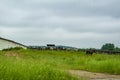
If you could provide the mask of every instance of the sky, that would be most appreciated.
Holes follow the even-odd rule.
[[[81,48],[101,48],[102,45],[106,43],[112,43],[116,46],[120,47],[120,0],[0,0],[0,37],[6,38],[21,43],[25,45],[43,45],[50,44],[63,45]]]

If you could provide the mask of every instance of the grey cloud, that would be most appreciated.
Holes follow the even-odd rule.
[[[120,5],[120,0],[9,0],[11,1],[5,0],[1,0],[0,3],[0,36],[4,36],[17,41],[23,42],[27,44],[33,43],[37,44],[42,43],[50,43],[48,42],[59,44],[65,44],[76,46],[88,46],[89,44],[89,48],[93,43],[96,46],[106,42],[114,42],[115,44],[119,44],[120,28],[120,9],[119,11]],[[12,36],[12,37],[9,36],[13,35]],[[24,38],[28,37],[27,38],[27,39]],[[93,40],[90,39],[92,38]],[[82,44],[85,43],[87,44]]]
[[[27,45],[44,45],[48,43],[54,43],[60,45],[60,44],[64,45],[68,45],[78,47],[95,47],[100,48],[101,45],[107,42],[111,42],[116,44],[118,46],[120,45],[118,44],[120,40],[119,38],[119,34],[115,33],[106,34],[94,33],[90,32],[82,33],[75,33],[69,32],[61,28],[53,28],[55,29],[48,28],[44,28],[42,29],[38,27],[39,28],[30,27],[32,28],[28,27],[24,27],[26,28],[4,28],[2,30],[3,36],[5,36],[5,37],[19,42]],[[6,34],[3,33],[6,31]],[[5,30],[7,29],[7,31]]]
[[[96,15],[100,16],[99,15],[105,16],[103,15],[108,16],[108,15],[114,17],[119,17],[119,13],[120,13],[119,9],[120,7],[119,5],[120,1],[118,0],[103,0],[97,1],[99,0],[95,1],[97,0],[76,0],[72,1],[74,0],[59,1],[51,0],[47,2],[46,1],[46,0],[44,1],[40,1],[32,3],[32,0],[30,4],[29,1],[27,4],[30,6],[26,8],[31,8],[32,6],[32,9],[38,10],[42,8],[43,9],[47,9],[52,11],[56,14],[62,16],[81,16],[79,15],[85,16],[89,16],[93,15],[92,16]]]
[[[0,9],[2,9],[1,12],[2,10],[1,16],[0,23],[4,25],[6,24],[13,26],[23,25],[28,26],[32,25],[32,24],[29,23],[33,23],[33,25],[37,25],[38,24],[48,17],[48,18],[52,16],[57,16],[61,17],[68,16],[68,17],[73,16],[79,17],[80,16],[107,16],[116,17],[118,18],[120,13],[119,9],[120,7],[119,5],[120,1],[118,0],[105,0],[107,1],[101,0],[102,1],[88,0],[71,0],[67,1],[69,0],[64,1],[62,0],[58,1],[54,0],[47,0],[41,1],[35,0],[37,1],[32,0],[30,1],[26,0],[22,0],[18,1],[14,0],[10,1],[5,0],[0,4],[2,4]]]

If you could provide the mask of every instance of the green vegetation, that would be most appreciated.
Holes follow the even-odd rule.
[[[120,74],[120,55],[116,55],[98,54],[93,54],[92,56],[88,55],[85,54],[85,52],[75,51],[64,51],[40,50],[25,50],[21,49],[19,50],[5,51],[1,51],[0,54],[0,80],[78,80],[78,78],[73,75],[72,77],[71,74],[69,74],[67,70],[73,69],[81,70],[85,70],[95,72],[100,72],[112,74]],[[79,80],[83,80],[82,78]]]
[[[53,65],[51,64],[54,64],[52,60],[53,57],[55,57],[54,55],[54,51],[52,55],[50,55],[51,53],[51,51],[42,51],[26,50],[21,49],[19,50],[5,51],[1,51],[0,54],[0,80],[78,80],[78,78],[74,77],[76,76],[71,76],[71,74],[70,74],[65,70],[61,68],[62,69],[60,69]],[[82,80],[84,79],[79,79],[81,80]]]
[[[114,44],[110,43],[107,43],[103,45],[101,49],[104,50],[114,50],[115,47]]]
[[[7,48],[2,50],[2,51],[6,51],[17,50],[24,49],[21,47],[13,47],[15,48],[10,47],[12,48]]]
[[[112,43],[108,43],[104,44],[101,48],[101,50],[113,50],[120,51],[120,48],[119,48]]]

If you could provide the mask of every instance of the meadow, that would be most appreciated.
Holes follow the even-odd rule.
[[[21,49],[21,50],[1,51],[0,52],[0,80],[86,80],[85,78],[80,78],[78,79],[77,76],[73,75],[72,76],[69,72],[68,74],[68,70],[84,70],[94,72],[98,72],[112,74],[120,75],[120,55],[116,55],[100,54],[86,55],[85,52],[75,51],[63,51],[45,50],[25,50]]]

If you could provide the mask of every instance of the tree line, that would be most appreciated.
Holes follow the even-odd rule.
[[[120,48],[115,46],[113,43],[107,43],[103,45],[102,44],[101,50],[120,50]]]

